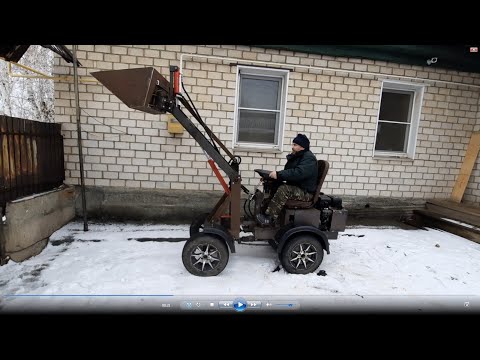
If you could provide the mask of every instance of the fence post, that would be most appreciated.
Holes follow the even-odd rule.
[[[77,129],[77,133],[79,153],[80,168],[81,186],[82,207],[84,224],[84,231],[88,231],[87,215],[86,208],[85,186],[84,181],[84,171],[83,160],[82,141],[81,131],[80,114],[79,97],[78,88],[77,60],[76,53],[77,45],[73,45],[73,56],[74,78],[74,83],[75,95],[76,107]]]

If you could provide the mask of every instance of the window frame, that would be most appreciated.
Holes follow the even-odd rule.
[[[273,68],[237,65],[236,82],[235,103],[234,116],[233,148],[240,151],[245,150],[251,150],[263,152],[282,152],[283,147],[285,123],[288,94],[288,83],[290,70],[286,69],[275,69]],[[280,106],[279,110],[263,109],[253,109],[240,107],[241,87],[240,88],[241,76],[244,76],[258,79],[272,77],[280,80],[280,89],[279,93],[280,99]],[[276,126],[275,139],[278,144],[270,144],[238,141],[240,110],[250,110],[257,111],[274,112],[278,113],[278,125]]]
[[[375,134],[373,146],[373,157],[384,158],[406,158],[415,159],[416,144],[420,119],[422,109],[425,84],[387,80],[383,80],[380,93],[378,111],[376,121]],[[390,92],[396,93],[414,92],[410,102],[409,115],[409,122],[398,122],[381,120],[380,115],[381,103],[384,90],[390,90]],[[406,147],[406,151],[403,152],[395,151],[375,150],[377,140],[378,130],[378,124],[382,122],[391,123],[399,123],[409,127],[408,132],[405,137],[407,142]]]

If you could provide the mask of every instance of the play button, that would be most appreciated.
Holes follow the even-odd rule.
[[[247,303],[245,299],[241,298],[238,298],[234,300],[233,305],[234,309],[239,312],[244,311],[247,307]]]

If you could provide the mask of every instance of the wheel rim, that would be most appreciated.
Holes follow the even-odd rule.
[[[289,260],[291,265],[296,269],[304,269],[306,270],[310,268],[314,265],[316,261],[318,256],[318,252],[316,248],[313,244],[309,243],[300,243],[295,246],[292,250],[289,256]]]
[[[201,271],[206,271],[215,269],[220,263],[221,256],[219,251],[216,247],[211,244],[200,244],[195,247],[192,252],[191,257],[192,265],[196,268]]]

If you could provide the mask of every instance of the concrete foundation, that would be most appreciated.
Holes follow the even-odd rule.
[[[5,256],[17,262],[24,260],[39,253],[46,246],[49,236],[70,221],[75,217],[74,203],[75,199],[75,192],[73,187],[62,186],[62,187],[53,191],[37,194],[7,203],[6,210],[6,221],[0,225],[0,242]]]
[[[8,254],[7,254],[11,260],[12,260],[16,262],[20,262],[34,256],[38,255],[45,248],[48,243],[49,238],[45,238],[24,249]]]
[[[353,220],[353,218],[362,219],[368,219],[387,218],[399,220],[404,217],[413,214],[414,210],[425,208],[426,199],[414,198],[402,198],[380,197],[348,196],[341,196],[343,201],[343,205],[348,211],[348,218]]]
[[[87,214],[89,218],[104,220],[124,220],[157,221],[168,223],[188,223],[196,216],[201,213],[209,212],[224,193],[216,191],[157,190],[108,187],[86,187]],[[348,211],[348,217],[367,218],[400,218],[411,213],[416,209],[425,208],[425,199],[406,199],[375,197],[342,196],[343,204]],[[76,186],[76,201],[75,205],[77,217],[82,215],[80,188]],[[243,199],[245,194],[241,193]]]
[[[189,221],[202,212],[209,212],[221,197],[223,193],[214,191],[157,190],[110,187],[86,187],[86,198],[88,218],[103,220],[118,220],[159,221],[167,223],[184,223]],[[76,187],[76,200],[75,205],[76,215],[80,217],[83,216],[80,187]]]

